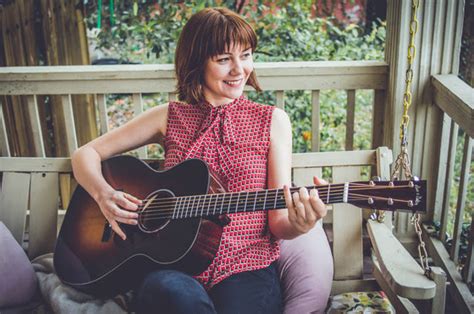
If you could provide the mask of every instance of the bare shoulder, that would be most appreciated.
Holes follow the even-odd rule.
[[[271,123],[271,140],[277,140],[275,139],[281,140],[283,136],[285,138],[289,136],[291,137],[291,123],[288,114],[283,110],[279,108],[275,108],[273,111]]]
[[[155,120],[159,129],[159,134],[160,132],[163,137],[166,133],[166,130],[168,117],[169,103],[166,103],[159,105],[149,110],[152,119]]]

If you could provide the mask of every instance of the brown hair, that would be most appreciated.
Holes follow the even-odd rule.
[[[253,53],[257,45],[257,37],[255,31],[242,17],[230,10],[225,8],[207,8],[198,12],[191,17],[184,27],[180,35],[177,46],[175,56],[175,68],[177,80],[177,88],[178,98],[182,101],[193,104],[203,101],[204,97],[202,89],[204,69],[207,61],[210,58],[223,53],[232,45],[239,45],[243,48],[251,48]],[[246,85],[250,85],[258,91],[261,91],[254,69],[250,75]]]

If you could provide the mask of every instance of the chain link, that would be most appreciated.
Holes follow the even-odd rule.
[[[410,169],[410,163],[407,145],[408,147],[407,133],[409,122],[409,117],[408,112],[412,102],[411,86],[414,74],[412,67],[416,54],[415,36],[417,32],[419,23],[417,17],[417,11],[419,7],[419,0],[412,0],[410,28],[410,38],[407,56],[408,64],[405,79],[405,91],[403,97],[403,113],[400,128],[400,132],[401,148],[400,153],[396,159],[392,174],[392,180],[396,180],[400,179],[403,173],[408,180],[413,180],[414,178]],[[429,261],[425,243],[422,238],[421,217],[420,213],[416,213],[411,217],[411,222],[414,226],[419,241],[418,248],[418,252],[421,266],[424,270],[426,276],[430,278],[431,272],[431,268],[429,265]],[[377,221],[383,221],[383,215],[377,214]]]
[[[406,73],[405,88],[405,92],[403,98],[403,107],[404,107],[400,129],[400,138],[403,144],[407,142],[407,134],[409,119],[408,111],[412,103],[411,85],[413,77],[413,61],[416,55],[415,35],[418,29],[417,11],[419,7],[419,0],[412,0],[412,8],[410,26],[410,38],[407,57],[408,61],[408,67]]]

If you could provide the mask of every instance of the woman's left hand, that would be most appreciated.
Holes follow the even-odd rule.
[[[291,194],[289,187],[285,185],[284,188],[285,201],[288,209],[288,218],[292,226],[301,234],[306,233],[313,228],[316,222],[327,214],[327,210],[326,206],[319,197],[317,189],[312,189],[308,194],[308,190],[304,187],[300,188],[299,192],[295,192]],[[315,185],[325,185],[327,182],[315,176],[313,179]]]

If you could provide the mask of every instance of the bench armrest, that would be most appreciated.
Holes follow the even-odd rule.
[[[435,296],[436,288],[436,283],[426,277],[422,268],[402,245],[385,224],[370,220],[367,222],[367,228],[383,279],[395,294],[410,299],[431,299]]]

